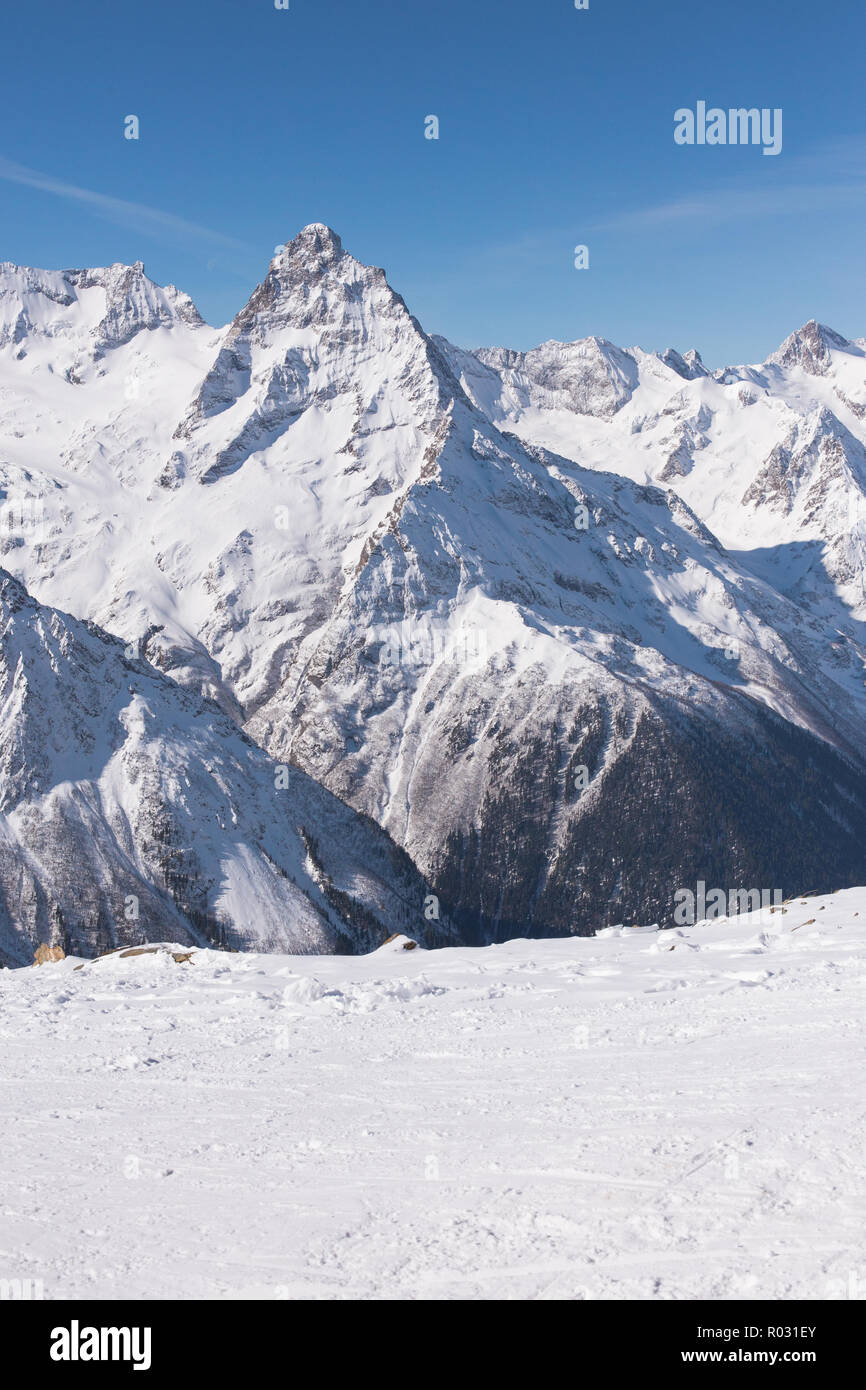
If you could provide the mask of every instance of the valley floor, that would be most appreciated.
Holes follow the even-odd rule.
[[[866,1199],[864,1195],[866,888],[790,903],[784,910],[657,934],[511,943],[485,949],[405,950],[401,938],[363,958],[234,955],[200,950],[185,964],[164,953],[0,972],[0,1279],[41,1279],[45,1298],[827,1298],[866,1297]]]

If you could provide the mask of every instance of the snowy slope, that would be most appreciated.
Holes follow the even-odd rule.
[[[350,950],[374,946],[396,929],[410,926],[425,939],[447,939],[447,920],[424,921],[425,886],[404,854],[374,825],[363,820],[297,769],[279,769],[216,707],[182,690],[103,632],[34,602],[17,582],[0,570],[0,962],[27,963],[40,941],[87,953],[165,936],[188,942],[307,951]]]
[[[3,1055],[4,1227],[0,1275],[43,1280],[45,1299],[102,1298],[862,1299],[866,1293],[866,1250],[862,1217],[862,1069],[866,972],[866,889],[788,903],[783,912],[705,923],[676,932],[424,952],[397,941],[366,957],[320,958],[199,952],[180,966],[167,953],[0,972],[0,1049]]]

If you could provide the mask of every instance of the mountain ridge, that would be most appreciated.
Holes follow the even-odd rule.
[[[8,495],[34,490],[46,506],[43,533],[0,540],[3,561],[43,599],[108,627],[185,689],[209,697],[276,759],[297,765],[396,838],[471,939],[595,929],[614,911],[664,919],[678,876],[756,874],[797,891],[800,873],[860,877],[866,646],[856,598],[866,559],[839,519],[863,492],[860,347],[819,326],[785,340],[783,361],[709,372],[696,352],[651,354],[594,338],[516,354],[494,349],[470,353],[426,333],[379,268],[361,265],[324,224],[312,224],[278,251],[246,306],[220,331],[177,313],[169,325],[137,302],[76,384],[59,377],[38,334],[28,358],[0,348],[1,481]],[[728,845],[692,862],[719,835],[697,789],[712,766]],[[629,779],[683,804],[655,808],[665,835],[652,831],[653,795],[623,794]],[[93,301],[88,331],[98,339],[106,305]],[[754,778],[783,787],[781,802],[753,789]],[[586,844],[592,835],[609,845],[607,860]],[[32,439],[19,424],[31,400]]]

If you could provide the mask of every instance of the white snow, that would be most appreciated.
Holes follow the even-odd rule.
[[[862,1168],[866,888],[786,903],[786,908],[654,934],[609,928],[601,936],[426,952],[398,937],[367,957],[292,957],[195,951],[190,963],[175,963],[169,951],[0,972],[3,1164],[0,1278],[41,1278],[47,1298],[815,1298],[840,1298],[866,1282]]]

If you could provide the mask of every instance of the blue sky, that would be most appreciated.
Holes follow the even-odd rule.
[[[4,17],[4,94],[0,148],[0,259],[57,268],[142,259],[151,277],[188,290],[209,322],[223,323],[239,309],[265,272],[273,247],[310,221],[328,222],[358,258],[380,265],[426,327],[466,346],[499,343],[517,347],[597,333],[623,345],[698,347],[709,365],[762,358],[791,330],[813,315],[852,337],[866,334],[863,227],[866,210],[866,118],[862,93],[866,23],[862,0],[734,0],[711,6],[682,0],[591,0],[587,12],[564,0],[297,0],[284,12],[267,0],[151,0],[146,4],[47,1],[7,8]],[[703,99],[711,105],[783,108],[783,153],[767,158],[757,146],[675,146],[673,112]],[[124,116],[140,117],[140,140],[123,139]],[[574,270],[573,247],[589,245],[590,269]],[[440,140],[424,139],[424,117],[439,116]]]

